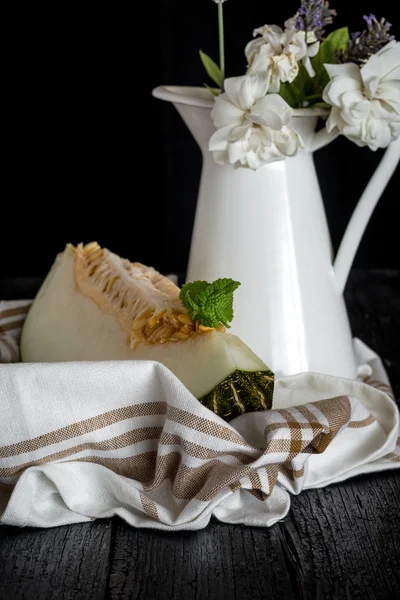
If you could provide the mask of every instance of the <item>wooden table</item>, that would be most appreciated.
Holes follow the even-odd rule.
[[[363,476],[319,490],[307,491],[292,499],[292,507],[286,519],[269,529],[225,525],[214,520],[204,531],[168,533],[132,529],[118,518],[79,525],[66,526],[47,530],[0,527],[0,599],[5,600],[39,600],[164,599],[200,600],[217,599],[334,599],[391,600],[400,597],[400,470]],[[354,334],[379,353],[387,369],[396,397],[400,399],[400,271],[354,271],[346,289],[346,298]],[[0,297],[5,297],[5,287],[0,285]],[[9,281],[6,285],[8,295],[12,293]],[[27,282],[32,291],[36,282]]]

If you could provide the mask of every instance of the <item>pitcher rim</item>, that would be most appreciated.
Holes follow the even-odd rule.
[[[180,104],[202,108],[212,109],[214,102],[212,95],[207,88],[198,86],[182,86],[160,85],[153,89],[152,93],[153,97],[162,100],[171,102],[175,104]],[[313,107],[311,108],[293,109],[293,116],[296,117],[306,116],[308,117],[315,116],[328,117],[330,110],[322,107]]]

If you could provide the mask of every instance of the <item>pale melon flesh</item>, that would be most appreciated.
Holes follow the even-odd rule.
[[[274,382],[273,374],[267,365],[237,337],[222,330],[199,331],[198,324],[193,323],[179,299],[180,289],[153,269],[136,263],[131,263],[96,245],[74,247],[70,245],[58,255],[28,313],[21,336],[21,361],[26,362],[48,362],[134,360],[152,360],[163,364],[180,379],[193,395],[221,416],[229,418],[248,410],[261,410],[271,407]]]

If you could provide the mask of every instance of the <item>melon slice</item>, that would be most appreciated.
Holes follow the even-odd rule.
[[[213,411],[228,420],[247,411],[271,409],[274,384],[274,375],[265,363],[237,337],[226,332],[224,327],[212,328],[204,327],[192,319],[179,297],[180,288],[153,268],[124,259],[93,242],[84,246],[68,244],[63,252],[58,254],[29,311],[21,335],[21,361],[28,362],[135,360],[152,360],[163,364],[178,377],[197,399]]]

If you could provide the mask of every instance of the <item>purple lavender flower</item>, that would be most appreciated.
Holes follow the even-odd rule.
[[[363,18],[367,23],[367,24],[371,26],[376,19],[375,15],[373,15],[372,12],[369,16],[365,16],[364,14]]]
[[[333,22],[333,16],[336,16],[336,11],[329,8],[329,2],[325,0],[301,0],[301,5],[295,16],[296,19],[295,24],[296,29],[300,31],[310,32],[314,32],[317,38],[321,39],[324,33],[324,27],[325,27]]]
[[[345,51],[339,51],[336,56],[336,61],[342,63],[349,62],[353,62],[362,66],[368,60],[370,56],[376,53],[383,48],[386,44],[394,39],[394,36],[389,34],[389,30],[393,26],[382,17],[379,22],[375,15],[371,14],[363,17],[367,24],[367,29],[361,32],[356,32],[352,34]]]

